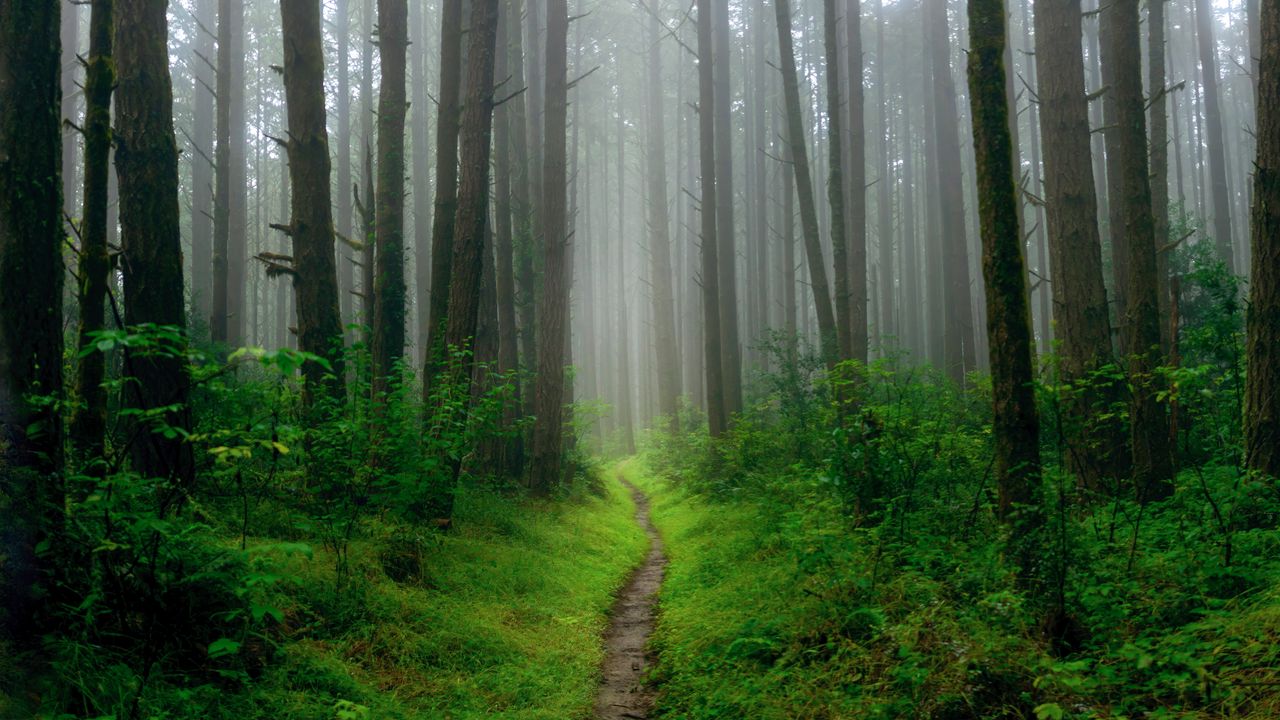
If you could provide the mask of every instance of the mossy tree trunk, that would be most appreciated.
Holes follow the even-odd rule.
[[[407,107],[406,82],[407,24],[407,0],[378,0],[378,41],[381,77],[379,93],[377,153],[376,245],[372,355],[375,394],[386,392],[393,384],[396,365],[402,358],[405,344],[406,288],[404,261],[405,127]]]

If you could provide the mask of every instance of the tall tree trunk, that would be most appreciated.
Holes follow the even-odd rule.
[[[379,92],[376,245],[372,355],[375,394],[385,392],[394,384],[395,365],[403,356],[405,343],[406,287],[404,263],[405,125],[407,106],[406,92],[407,0],[378,0],[378,39],[381,79]]]
[[[353,214],[352,190],[353,184],[350,68],[350,7],[352,0],[336,0],[334,30],[337,41],[336,67],[337,71],[337,86],[336,107],[337,123],[336,229],[337,235],[348,240],[356,239]],[[339,280],[339,301],[342,326],[355,322],[353,269],[354,253],[347,241],[337,244],[337,269]]]
[[[1247,376],[1244,421],[1246,467],[1273,477],[1280,477],[1280,311],[1280,117],[1273,109],[1280,106],[1280,4],[1272,0],[1262,0],[1259,18],[1259,74],[1256,79],[1257,115],[1257,155],[1255,167],[1251,233],[1251,266],[1247,347]]]
[[[944,368],[948,376],[956,383],[964,382],[966,373],[976,369],[973,322],[970,291],[968,250],[962,185],[958,180],[961,176],[961,163],[959,143],[959,121],[956,106],[957,94],[951,67],[947,12],[947,0],[925,0],[927,35],[931,48],[936,142],[945,291]]]
[[[445,356],[446,348],[443,337],[450,298],[455,222],[458,203],[458,154],[460,87],[460,68],[462,61],[462,0],[442,0],[440,69],[441,75],[437,105],[436,150],[436,192],[432,215],[431,280],[428,325],[428,339],[423,374],[424,393],[429,396],[433,377],[439,370]]]
[[[342,334],[335,261],[330,176],[330,163],[324,92],[324,65],[320,8],[314,0],[282,0],[281,13],[284,47],[284,78],[288,116],[287,154],[292,195],[288,235],[292,239],[295,300],[299,349],[326,359],[331,365],[330,371],[311,361],[303,365],[307,402],[320,393],[339,401],[344,389],[341,344]]]
[[[702,194],[700,210],[701,224],[701,281],[703,304],[703,340],[706,377],[706,396],[709,434],[716,438],[725,432],[729,415],[725,395],[723,348],[724,336],[721,326],[724,316],[721,307],[721,280],[717,229],[718,213],[714,106],[715,102],[712,41],[712,22],[710,0],[696,0],[699,96],[698,108],[700,169]]]
[[[566,374],[564,351],[568,334],[569,266],[571,243],[566,216],[567,31],[568,15],[566,0],[547,0],[547,20],[544,159],[542,218],[544,263],[543,292],[538,306],[539,328],[538,369],[535,387],[535,422],[532,435],[529,483],[535,493],[546,495],[563,478],[564,393]]]
[[[503,425],[511,429],[521,414],[522,384],[519,374],[519,361],[514,270],[514,257],[512,183],[512,163],[513,112],[509,104],[503,103],[494,113],[493,143],[495,156],[494,216],[495,284],[498,319],[498,372],[513,374],[514,396],[504,407]],[[500,14],[495,63],[495,78],[509,77],[511,53],[510,39],[520,34],[519,0],[503,0]],[[524,461],[523,439],[517,432],[503,443],[499,460],[501,473],[514,479],[521,472]],[[523,128],[518,128],[517,133],[522,134]]]
[[[823,17],[828,137],[828,173],[827,196],[830,213],[830,231],[834,270],[834,299],[836,322],[836,335],[839,358],[843,360],[853,358],[852,336],[855,331],[854,304],[860,304],[861,334],[866,335],[866,293],[852,294],[851,279],[859,273],[850,252],[850,237],[846,229],[845,197],[842,170],[844,164],[841,113],[843,94],[840,79],[838,19],[835,0],[823,0]],[[858,56],[859,75],[850,74],[850,105],[861,105],[861,50],[859,46],[850,46],[850,57]],[[851,169],[854,164],[863,165],[861,137],[855,138],[850,132]],[[863,216],[861,224],[865,226],[865,203],[854,199],[849,219],[852,224],[859,224],[858,216]],[[864,244],[861,276],[865,284],[865,248]],[[851,14],[845,22],[857,22]]]
[[[833,367],[839,356],[836,321],[833,311],[821,245],[816,205],[805,137],[791,25],[790,0],[776,0],[775,6],[787,120],[787,137],[800,207],[801,222],[810,279],[818,321],[822,354],[828,367]]]
[[[1201,69],[1205,125],[1209,163],[1213,234],[1219,258],[1225,262],[1229,271],[1235,272],[1229,197],[1230,193],[1227,177],[1223,125],[1221,117],[1217,55],[1214,36],[1212,9],[1209,0],[1195,0],[1196,31]]]
[[[194,480],[194,457],[185,435],[192,427],[185,349],[185,319],[178,195],[178,156],[174,133],[165,0],[119,0],[114,39],[117,72],[115,158],[119,181],[121,237],[126,326],[151,324],[179,329],[170,353],[125,349],[125,406],[145,412],[168,407],[174,408],[142,423],[130,450],[135,470],[145,477],[167,479],[179,487],[187,486]],[[173,491],[160,500],[162,512],[183,496]]]
[[[517,321],[522,369],[530,375],[536,373],[536,331],[534,254],[536,246],[533,227],[533,185],[531,165],[533,153],[529,152],[528,109],[536,90],[540,98],[541,89],[530,84],[528,93],[518,93],[503,106],[511,113],[512,192],[513,250]],[[524,53],[519,11],[521,6],[519,0],[511,0],[516,3],[512,11],[512,31],[509,36],[510,73],[513,78],[525,78]],[[522,406],[527,410],[534,406],[534,383],[526,381],[523,385]],[[541,140],[540,136],[535,143],[540,148]]]
[[[657,358],[657,377],[658,411],[670,421],[672,429],[678,429],[678,403],[681,390],[672,282],[673,282],[667,188],[666,141],[662,60],[660,37],[661,23],[655,18],[650,18],[647,24],[648,30],[647,107],[648,117],[647,130],[648,188],[649,225],[648,232],[654,327]]]
[[[213,287],[213,315],[211,319],[211,337],[216,342],[238,345],[242,342],[245,251],[243,201],[237,202],[243,191],[245,174],[244,131],[244,63],[243,52],[244,30],[244,3],[231,0],[219,0],[216,84],[217,92],[215,168],[216,186],[214,201]]]
[[[731,115],[732,97],[730,86],[731,51],[729,5],[728,0],[712,0],[714,4],[709,10],[713,24],[713,36],[709,52],[713,89],[712,102],[704,106],[709,108],[714,123],[715,161],[714,189],[716,204],[711,208],[717,216],[716,234],[720,321],[720,353],[722,366],[723,400],[726,421],[742,409],[742,356],[740,340],[737,289],[737,266],[733,179],[733,156]]]
[[[1115,0],[1103,10],[1101,21],[1108,31],[1103,53],[1104,66],[1110,65],[1115,108],[1115,127],[1107,135],[1108,155],[1116,154],[1121,172],[1119,180],[1124,228],[1127,275],[1127,294],[1123,327],[1132,395],[1130,414],[1133,477],[1140,499],[1164,498],[1172,492],[1172,471],[1166,411],[1157,399],[1158,381],[1155,372],[1161,361],[1154,232],[1149,182],[1138,12],[1138,0]]]
[[[1162,249],[1170,242],[1169,217],[1168,168],[1168,118],[1166,93],[1165,42],[1165,0],[1148,0],[1148,86],[1150,122],[1150,166],[1152,182],[1152,208],[1156,254],[1156,266],[1162,347],[1167,352],[1171,339],[1170,324],[1162,320],[1169,317],[1170,300],[1169,291],[1169,256],[1171,251]]]
[[[615,211],[618,224],[618,258],[617,317],[619,364],[619,412],[623,434],[623,449],[628,454],[635,454],[635,443],[633,397],[630,357],[630,335],[628,324],[626,289],[626,247],[627,241],[625,216],[626,172],[624,162],[624,150],[626,141],[621,88],[615,93],[618,100],[616,120],[617,124],[616,146],[618,194],[618,205]],[[575,146],[577,125],[575,122]]]
[[[85,147],[85,164],[78,293],[79,319],[76,346],[83,350],[93,345],[93,334],[104,330],[110,261],[107,233],[111,141],[111,98],[116,80],[112,58],[113,0],[94,0],[91,9],[90,42],[85,85],[86,109],[84,125]],[[81,461],[90,461],[101,456],[107,422],[107,396],[104,386],[106,357],[104,353],[94,351],[81,356],[77,364],[76,392],[81,404],[77,405],[70,425],[70,437]],[[197,165],[204,161],[195,159]]]
[[[38,637],[33,618],[40,603],[36,589],[41,570],[34,548],[54,528],[40,517],[63,504],[58,476],[61,469],[61,421],[55,405],[30,403],[30,395],[60,397],[62,385],[62,289],[64,272],[61,254],[64,231],[61,202],[60,171],[62,140],[60,129],[59,42],[60,4],[46,0],[10,0],[0,5],[0,174],[0,328],[0,467],[0,492],[6,499],[0,507],[0,538],[6,557],[0,565],[0,623],[6,636],[24,646]]]
[[[1065,437],[1069,467],[1095,489],[1099,477],[1115,477],[1118,469],[1125,467],[1120,429],[1106,422],[1092,422],[1085,419],[1106,414],[1105,408],[1118,397],[1092,376],[1095,371],[1112,361],[1110,318],[1103,276],[1093,171],[1090,159],[1090,130],[1080,40],[1083,25],[1078,7],[1070,0],[1048,0],[1035,7],[1037,76],[1045,171],[1044,196],[1050,254],[1050,276],[1057,332],[1060,379],[1064,383],[1084,383],[1079,397],[1063,414],[1069,420]]]
[[[883,2],[878,0],[875,6],[876,20],[876,97],[879,139],[877,164],[880,176],[877,185],[877,211],[880,301],[877,335],[882,356],[889,355],[889,341],[901,344],[900,331],[895,320],[895,280],[892,205],[890,196],[893,174],[889,159],[890,131],[888,116],[886,68],[887,60],[884,38]],[[849,19],[849,32],[852,39],[853,25],[860,12],[857,7],[857,1],[850,2]],[[851,133],[861,110],[851,97]],[[858,70],[858,75],[850,74],[851,84],[854,78],[861,79],[861,63],[850,71]],[[849,59],[852,64],[854,46],[851,39]],[[857,175],[853,175],[848,182],[856,188]]]
[[[1024,581],[1032,574],[1038,559],[1029,540],[1044,520],[1038,501],[1040,479],[1039,420],[1034,395],[1033,340],[1028,304],[1027,275],[1017,193],[1004,60],[1007,41],[1004,0],[968,0],[970,46],[968,71],[986,296],[988,342],[992,377],[993,427],[999,516],[1012,527],[1010,542]]]
[[[199,0],[194,11],[198,24],[193,44],[192,73],[194,77],[193,94],[192,142],[194,147],[191,162],[192,169],[191,248],[191,276],[192,314],[202,326],[212,321],[213,293],[213,257],[214,167],[212,157],[214,150],[214,89],[217,83],[215,74],[208,64],[214,56],[217,0]]]
[[[412,90],[411,117],[413,152],[412,186],[413,206],[414,287],[415,326],[413,342],[418,352],[418,362],[425,362],[429,330],[429,298],[431,279],[431,212],[432,208],[429,121],[431,104],[428,86],[426,57],[429,53],[430,17],[424,0],[416,6],[421,10],[421,17],[411,17],[413,32],[410,39],[410,71],[412,75]]]
[[[77,210],[75,206],[77,188],[79,136],[74,127],[80,124],[78,113],[78,83],[77,74],[81,67],[79,56],[79,8],[77,4],[68,3],[62,8],[60,17],[61,87],[61,117],[69,124],[63,126],[63,143],[61,159],[62,194],[63,211],[67,217],[74,217]]]

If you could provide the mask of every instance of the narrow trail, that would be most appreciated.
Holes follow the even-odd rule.
[[[648,497],[619,474],[619,479],[630,492],[636,505],[636,519],[649,537],[650,547],[644,563],[636,570],[618,596],[612,609],[610,625],[605,635],[606,656],[602,666],[603,674],[595,705],[595,717],[599,720],[645,720],[653,707],[654,691],[643,684],[643,674],[650,663],[644,648],[654,627],[657,595],[663,576],[666,559],[662,542],[650,519]]]

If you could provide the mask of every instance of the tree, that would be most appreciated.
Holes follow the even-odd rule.
[[[489,182],[494,96],[495,49],[500,0],[472,0],[466,74],[466,88],[460,127],[460,147],[461,169],[454,232],[447,328],[445,338],[446,347],[479,352],[477,330],[480,320],[482,282],[487,264],[490,271],[489,287],[492,293],[492,246],[486,241],[490,194]],[[463,354],[461,362],[450,366],[453,383],[465,383],[471,378],[475,360],[475,354]],[[458,479],[461,468],[460,459],[452,459],[448,486],[450,491]],[[451,516],[433,507],[433,517],[442,518]]]
[[[648,229],[650,268],[653,286],[652,297],[657,363],[658,411],[670,420],[672,428],[678,428],[678,404],[681,388],[674,306],[670,230],[667,190],[666,137],[664,119],[664,96],[661,46],[659,42],[661,22],[652,16],[647,23],[648,60],[646,81],[648,113],[647,138],[649,225]]]
[[[742,410],[742,359],[738,315],[736,235],[734,214],[733,161],[731,110],[733,100],[730,87],[731,75],[729,1],[714,0],[709,9],[713,35],[708,52],[713,88],[712,102],[700,107],[707,107],[712,116],[716,166],[714,180],[715,204],[709,207],[717,214],[716,252],[720,318],[720,352],[722,367],[721,380],[724,385],[723,398],[726,420]]]
[[[11,0],[0,5],[0,156],[0,298],[4,311],[0,315],[0,498],[0,539],[7,554],[0,566],[0,623],[8,636],[23,643],[36,635],[31,619],[39,604],[35,592],[39,572],[35,548],[49,528],[37,518],[63,505],[56,473],[60,472],[61,425],[55,405],[31,403],[31,395],[59,396],[62,386],[62,224],[60,184],[61,141],[59,69],[60,4],[46,0]]]
[[[1219,257],[1232,273],[1237,269],[1234,259],[1226,162],[1218,83],[1218,67],[1213,28],[1212,6],[1208,0],[1195,0],[1196,32],[1201,70],[1206,141],[1209,163],[1213,234]]]
[[[725,395],[723,348],[724,335],[721,328],[724,316],[720,304],[722,298],[720,288],[721,279],[717,229],[717,175],[714,108],[715,102],[712,39],[712,20],[709,0],[697,0],[698,105],[699,153],[701,177],[701,278],[704,323],[703,329],[704,360],[706,367],[706,397],[709,433],[714,437],[720,436],[727,429],[728,411]]]
[[[827,194],[830,211],[830,228],[834,267],[836,334],[839,356],[842,360],[853,358],[852,335],[856,330],[854,304],[860,303],[863,311],[857,316],[861,325],[861,335],[866,336],[865,243],[862,249],[863,286],[860,300],[851,294],[850,280],[857,273],[849,246],[849,236],[846,231],[842,166],[844,162],[841,116],[842,92],[840,77],[838,19],[835,0],[823,0],[825,61],[826,71],[828,142],[828,174]],[[853,214],[857,214],[860,209],[865,217],[865,204],[854,201]],[[851,87],[850,98],[856,93],[861,99],[861,82],[855,91]],[[861,55],[860,48],[850,48],[851,52],[856,51]],[[851,154],[858,155],[857,150],[851,148]]]
[[[1150,166],[1152,182],[1152,206],[1157,267],[1158,297],[1161,322],[1162,349],[1168,350],[1171,338],[1171,329],[1168,322],[1170,301],[1169,288],[1169,251],[1163,248],[1169,241],[1168,144],[1168,123],[1165,54],[1165,0],[1148,0],[1148,48],[1147,57],[1149,98]]]
[[[966,372],[976,369],[973,320],[969,284],[969,268],[965,218],[958,133],[960,125],[956,108],[956,91],[950,59],[947,11],[947,0],[924,0],[927,40],[931,47],[932,92],[935,112],[934,130],[936,138],[937,164],[942,240],[945,307],[944,346],[944,371],[954,382],[962,383]]]
[[[1042,516],[1037,499],[1040,480],[1039,421],[1034,395],[1033,342],[1028,304],[1027,276],[1017,195],[1004,62],[1006,39],[1004,0],[968,0],[970,46],[968,70],[982,247],[982,265],[986,292],[987,330],[992,379],[993,427],[999,516],[1013,528],[1011,541],[1024,577],[1035,559],[1027,545],[1028,538],[1041,524]]]
[[[799,203],[803,238],[818,321],[822,353],[828,367],[833,367],[839,356],[836,321],[833,311],[820,240],[817,212],[803,124],[803,119],[791,26],[790,0],[776,0],[775,9],[787,120],[786,140],[789,149]]]
[[[406,288],[404,261],[405,125],[407,106],[406,90],[407,0],[378,0],[378,40],[381,76],[378,113],[378,138],[376,244],[372,354],[375,393],[386,392],[405,346]]]
[[[445,356],[443,338],[450,295],[451,266],[453,255],[454,224],[457,206],[460,81],[459,69],[462,63],[462,0],[443,0],[441,16],[441,51],[440,60],[441,76],[437,106],[435,199],[433,203],[431,253],[431,279],[428,312],[428,336],[423,375],[424,394],[429,397],[432,378],[438,370]]]
[[[320,390],[333,399],[340,399],[344,393],[341,342],[342,335],[335,256],[330,177],[331,172],[324,92],[324,65],[320,7],[314,0],[282,0],[281,15],[284,45],[284,79],[288,117],[288,139],[285,144],[289,162],[289,182],[292,189],[289,225],[284,230],[292,240],[293,254],[292,271],[285,273],[293,278],[300,350],[326,358],[333,368],[329,372],[313,361],[302,366],[309,400]]]
[[[1103,63],[1110,66],[1111,88],[1115,110],[1114,128],[1106,134],[1107,154],[1118,158],[1120,210],[1124,223],[1124,251],[1127,268],[1126,301],[1122,331],[1129,356],[1128,371],[1132,392],[1130,411],[1133,477],[1140,499],[1163,498],[1172,492],[1172,470],[1167,418],[1164,407],[1158,402],[1155,372],[1161,361],[1154,230],[1148,169],[1147,140],[1141,70],[1138,0],[1115,0],[1103,10],[1101,21],[1108,29],[1103,51]]]
[[[1280,395],[1280,116],[1270,109],[1280,106],[1280,4],[1273,0],[1262,0],[1260,10],[1260,55],[1257,82],[1257,154],[1255,166],[1251,232],[1252,255],[1247,336],[1247,376],[1244,419],[1246,463],[1250,469],[1280,478],[1280,412],[1276,403]]]
[[[1064,383],[1083,383],[1080,396],[1065,415],[1072,420],[1065,430],[1069,465],[1091,486],[1101,476],[1114,474],[1124,446],[1116,429],[1103,422],[1084,422],[1112,400],[1115,393],[1106,391],[1091,374],[1112,361],[1111,326],[1104,282],[1095,187],[1090,155],[1090,131],[1081,45],[1082,17],[1075,2],[1043,2],[1035,8],[1037,75],[1044,162],[1044,192],[1056,334],[1059,345],[1059,380]]]
[[[217,0],[199,0],[195,8],[197,24],[196,36],[192,45],[193,107],[191,138],[195,157],[192,161],[191,188],[191,291],[194,316],[207,323],[213,320],[213,263],[214,163],[213,159],[215,123],[214,93],[217,82],[214,70],[215,54]]]
[[[149,348],[127,348],[125,352],[125,406],[143,414],[130,448],[135,470],[145,477],[166,479],[177,486],[189,486],[194,478],[194,457],[186,436],[192,429],[185,350],[185,318],[178,194],[178,153],[174,133],[165,0],[120,0],[117,9],[114,43],[117,71],[115,157],[119,186],[125,324],[130,327],[157,326],[176,330],[165,353]],[[161,500],[162,511],[181,501],[182,494],[169,491]]]
[[[84,92],[86,96],[83,204],[80,237],[77,346],[83,350],[91,347],[95,333],[104,329],[110,265],[109,247],[107,242],[111,143],[111,99],[116,80],[112,58],[113,0],[92,0],[89,46]],[[90,352],[81,356],[77,365],[76,394],[79,400],[71,421],[70,437],[82,460],[101,456],[107,420],[107,394],[102,384],[105,378],[105,353]]]
[[[244,3],[237,0],[219,0],[217,35],[217,65],[216,78],[217,94],[215,167],[216,183],[214,203],[213,274],[213,315],[209,323],[213,341],[240,344],[245,321],[242,307],[244,303],[245,230],[243,193],[246,164],[243,136],[245,122],[244,79]]]
[[[566,0],[547,0],[546,76],[544,121],[542,225],[543,229],[544,279],[541,303],[538,307],[539,327],[534,409],[535,417],[530,454],[529,483],[535,493],[546,494],[563,478],[562,446],[566,371],[564,360],[568,334],[569,254],[571,240],[566,219],[567,40],[568,14]]]

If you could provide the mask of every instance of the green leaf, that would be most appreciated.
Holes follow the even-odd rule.
[[[1066,714],[1064,710],[1058,703],[1045,703],[1034,708],[1034,710],[1037,720],[1062,720]]]
[[[209,645],[208,650],[208,654],[210,658],[220,658],[232,655],[237,654],[241,646],[240,642],[227,638],[220,638]]]

